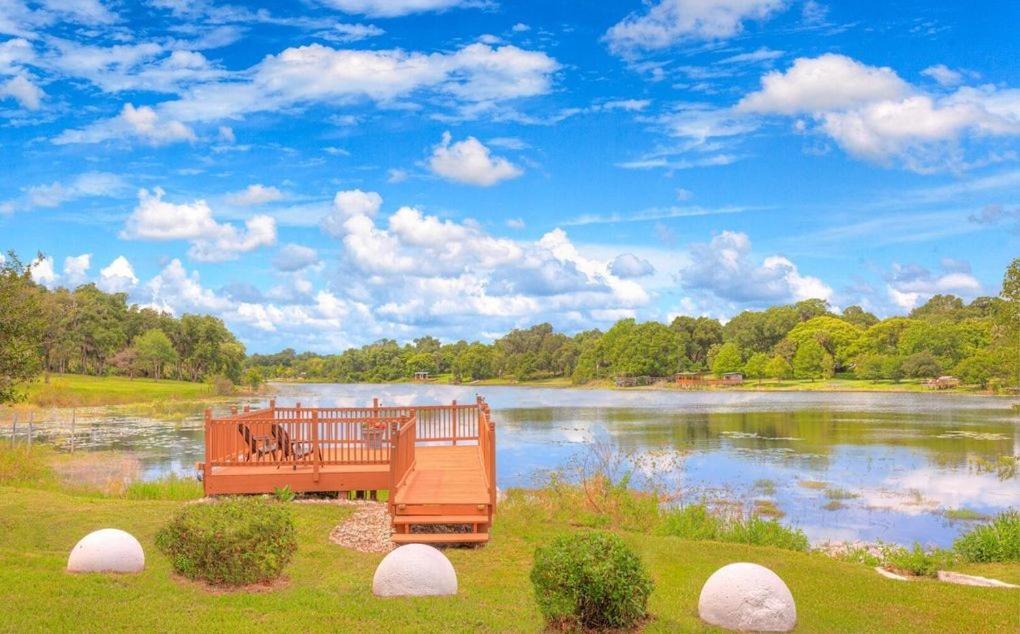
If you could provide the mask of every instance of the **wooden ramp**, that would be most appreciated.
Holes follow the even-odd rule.
[[[488,406],[480,396],[472,405],[408,407],[384,407],[376,400],[371,408],[280,408],[271,400],[269,409],[233,411],[229,417],[215,418],[206,410],[206,461],[201,466],[206,495],[268,493],[287,486],[294,492],[387,492],[395,543],[477,543],[487,541],[495,510],[495,429]]]

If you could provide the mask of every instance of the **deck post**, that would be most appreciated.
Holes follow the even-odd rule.
[[[452,424],[452,428],[451,432],[452,436],[452,445],[455,446],[457,445],[457,440],[458,434],[457,430],[458,424],[458,418],[457,401],[454,399],[452,402],[451,416]]]
[[[319,483],[320,477],[320,472],[319,435],[318,409],[312,409],[312,439],[313,465],[314,481]]]
[[[297,402],[295,405],[295,417],[296,423],[294,429],[300,433],[301,428],[301,403]],[[296,453],[292,452],[292,462],[293,468],[296,472],[297,466],[297,460]],[[298,439],[304,440],[303,435]]]
[[[213,457],[211,453],[212,444],[212,427],[211,423],[212,417],[212,409],[207,407],[204,411],[204,430],[205,460],[203,466],[203,486],[205,494],[208,495],[209,479]]]
[[[269,400],[269,410],[271,419],[275,420],[276,416],[275,414],[276,406],[276,402],[275,398]]]
[[[231,406],[231,415],[236,417],[238,413],[238,409],[236,405],[232,405],[234,406]]]

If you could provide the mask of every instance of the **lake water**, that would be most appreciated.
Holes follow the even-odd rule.
[[[645,474],[643,479],[682,493],[684,500],[751,504],[756,500],[770,500],[786,514],[781,521],[802,528],[814,542],[859,539],[946,546],[971,523],[947,519],[944,511],[963,508],[986,514],[1020,506],[1020,476],[1004,467],[1011,456],[1020,455],[1020,418],[1010,408],[1013,399],[938,394],[694,392],[541,389],[537,388],[415,385],[277,384],[279,405],[334,406],[366,405],[376,396],[385,404],[402,405],[473,401],[480,392],[492,407],[497,425],[497,478],[500,488],[533,485],[538,474],[561,466],[599,442],[639,455],[674,450],[684,455],[678,469]],[[201,417],[197,414],[181,422],[168,422],[106,413],[92,422],[79,421],[77,445],[83,448],[129,450],[140,457],[143,478],[155,478],[170,472],[189,474],[203,457]]]

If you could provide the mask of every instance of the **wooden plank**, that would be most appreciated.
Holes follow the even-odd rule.
[[[478,515],[398,515],[393,518],[393,524],[471,524],[484,523],[488,521],[488,514],[480,514]]]
[[[399,544],[418,543],[426,544],[433,543],[472,543],[487,542],[489,539],[489,533],[446,533],[438,534],[416,533],[398,533],[391,536],[392,541]]]

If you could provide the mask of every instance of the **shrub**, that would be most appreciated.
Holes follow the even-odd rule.
[[[633,626],[645,616],[647,603],[653,584],[637,555],[616,535],[603,532],[587,532],[561,536],[536,550],[531,579],[540,609],[547,621],[554,626],[590,629],[624,628]]]
[[[989,524],[978,526],[958,538],[954,544],[954,550],[964,559],[971,562],[997,562],[1020,561],[1020,511],[1009,511],[1000,514]]]
[[[188,578],[204,580],[212,584],[239,585],[270,581],[278,577],[294,555],[297,545],[292,516],[286,507],[260,498],[232,498],[205,504],[193,504],[186,507],[166,526],[157,533],[156,544],[160,551],[169,558],[174,569]]]
[[[920,544],[915,543],[911,549],[898,546],[890,546],[883,549],[884,566],[895,571],[908,573],[915,576],[936,577],[938,570],[952,565],[954,557],[952,552],[940,549],[925,551]]]

